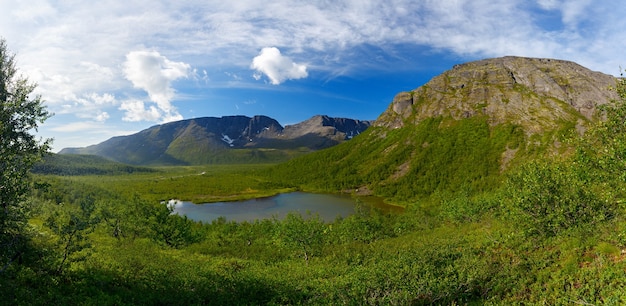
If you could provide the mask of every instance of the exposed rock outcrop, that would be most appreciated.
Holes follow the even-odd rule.
[[[590,70],[573,62],[553,59],[525,58],[509,56],[457,65],[413,91],[399,93],[385,112],[376,121],[373,125],[395,128],[408,124],[419,122],[425,118],[439,116],[449,116],[455,119],[467,118],[479,114],[488,115],[492,124],[508,122],[520,125],[530,134],[553,128],[558,121],[579,121],[579,125],[591,119],[596,113],[596,107],[617,98],[616,93],[609,88],[615,85],[615,77]]]

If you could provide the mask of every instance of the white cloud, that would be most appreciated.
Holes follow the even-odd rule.
[[[108,112],[103,109],[105,109],[118,104],[118,103],[113,94],[107,93],[102,94],[94,93],[85,94],[79,97],[70,92],[63,98],[66,103],[54,108],[54,114],[74,114],[76,117],[84,119],[91,119],[100,122],[104,122],[111,117]]]
[[[155,121],[159,120],[162,116],[162,112],[153,105],[146,108],[144,102],[139,100],[131,100],[122,102],[122,103],[119,109],[125,111],[125,115],[121,120],[133,122],[140,121]]]
[[[35,1],[23,2],[25,1],[18,2],[18,5],[8,10],[11,14],[15,18],[19,20],[30,22],[36,22],[39,20],[56,14],[56,10],[45,0],[33,0]]]
[[[110,78],[114,77],[114,73],[112,69],[109,67],[104,67],[99,65],[95,63],[83,61],[79,64],[83,67],[89,72],[108,78]]]
[[[202,70],[202,75],[200,75],[199,71],[195,68],[194,67],[192,74],[195,80],[202,80],[204,84],[209,84],[207,83],[211,80],[210,79],[206,70]]]
[[[97,122],[104,122],[111,117],[110,116],[106,111],[99,110],[87,113],[82,113],[82,112],[75,115],[79,118],[88,119],[89,119],[93,120]]]
[[[537,4],[543,9],[547,10],[551,10],[555,9],[561,4],[561,0],[537,0]]]
[[[125,120],[135,121],[139,118],[153,121],[162,117],[163,121],[170,121],[182,117],[172,105],[171,102],[175,95],[175,91],[171,84],[175,80],[188,77],[192,71],[190,65],[183,62],[175,62],[169,60],[155,51],[134,51],[127,54],[124,66],[125,77],[130,80],[135,88],[143,89],[147,92],[151,100],[156,103],[156,108],[152,105],[147,112],[142,103],[140,108],[137,102],[131,103],[132,107],[125,103],[121,109],[126,110]],[[138,111],[138,114],[129,114],[128,112]]]
[[[177,121],[183,120],[184,119],[182,115],[178,113],[168,113],[163,115],[160,122],[163,123]]]
[[[113,94],[107,93],[100,95],[96,93],[92,93],[86,96],[95,104],[98,105],[105,105],[109,104],[114,105],[116,102],[115,97]]]
[[[575,30],[575,28],[580,22],[593,16],[594,15],[589,15],[590,7],[594,3],[590,0],[539,0],[538,3],[541,8],[547,10],[555,10],[560,11],[563,24],[570,28]]]
[[[86,121],[76,121],[78,122],[73,122],[56,126],[50,128],[51,131],[58,132],[84,132],[85,130],[96,129],[101,129],[105,127],[101,124],[96,122]]]
[[[287,46],[293,52],[302,52],[309,62],[309,66],[328,70],[341,69],[350,64],[358,64],[361,59],[347,57],[350,48],[366,44],[373,45],[416,44],[473,56],[495,56],[507,54],[562,57],[593,58],[598,54],[587,46],[618,41],[625,8],[611,3],[583,0],[450,0],[424,1],[404,0],[382,1],[306,1],[276,0],[269,3],[251,0],[228,1],[208,0],[193,0],[168,3],[161,1],[124,1],[106,0],[66,4],[58,1],[35,0],[36,4],[15,0],[3,0],[3,6],[11,9],[0,10],[0,27],[11,46],[17,46],[21,54],[36,67],[45,67],[46,75],[66,74],[74,76],[76,71],[67,69],[82,61],[106,67],[119,67],[120,54],[146,46],[177,56],[194,66],[210,66],[231,65],[247,67],[256,50],[266,46]],[[546,31],[536,24],[532,11],[537,9],[561,11],[563,22],[573,26],[563,31]],[[591,19],[598,23],[602,34],[609,31],[619,32],[595,37],[583,37],[588,43],[581,42],[578,33],[588,31],[578,21]],[[600,58],[618,57],[620,48],[601,49]],[[321,60],[328,55],[340,58],[333,67]],[[572,43],[577,45],[565,54],[561,53]]]
[[[261,74],[265,74],[270,80],[273,85],[278,85],[286,80],[291,80],[305,78],[308,76],[306,65],[295,63],[288,57],[282,55],[279,49],[272,47],[267,47],[262,49],[259,55],[254,58],[250,67],[252,69],[256,70],[254,76],[256,80],[260,79]]]
[[[93,119],[99,122],[103,122],[110,118],[110,115],[106,112],[102,111],[104,112],[101,112]]]

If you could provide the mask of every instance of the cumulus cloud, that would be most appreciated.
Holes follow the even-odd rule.
[[[125,120],[134,121],[144,120],[149,121],[154,121],[160,118],[164,121],[170,121],[183,118],[171,103],[175,95],[175,91],[171,83],[176,80],[182,78],[187,78],[192,71],[190,65],[183,62],[177,62],[171,61],[164,56],[155,51],[134,51],[127,54],[123,69],[126,79],[132,82],[133,86],[147,92],[151,101],[157,104],[145,109],[143,102],[134,101],[125,103],[119,108],[126,111]]]
[[[74,114],[76,117],[84,119],[90,119],[99,122],[104,122],[110,118],[110,114],[103,109],[119,104],[118,103],[114,95],[109,93],[100,94],[93,92],[94,93],[85,94],[81,96],[77,96],[73,93],[70,93],[63,99],[67,102],[55,111],[56,114]]]
[[[84,67],[87,72],[105,77],[110,78],[114,77],[114,73],[112,69],[108,67],[104,67],[95,63],[84,61],[80,63],[80,66]]]
[[[138,121],[156,121],[163,116],[162,114],[156,106],[152,105],[147,108],[146,107],[143,101],[137,100],[130,100],[122,102],[122,103],[119,109],[125,111],[125,115],[122,119],[125,121],[135,122]]]
[[[109,116],[108,112],[102,111],[103,112],[99,112],[94,119],[95,120],[98,122],[103,122],[110,118],[110,114]]]
[[[303,64],[298,64],[294,62],[288,57],[282,55],[279,49],[272,47],[267,47],[262,49],[258,56],[254,57],[250,68],[256,70],[254,75],[255,79],[259,80],[263,74],[267,76],[273,85],[278,85],[286,80],[291,80],[305,78],[308,76],[307,70],[307,66]]]

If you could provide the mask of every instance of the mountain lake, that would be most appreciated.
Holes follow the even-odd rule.
[[[253,221],[259,219],[283,218],[290,212],[297,212],[304,216],[309,212],[313,215],[319,214],[320,218],[328,222],[335,220],[337,216],[346,217],[355,213],[355,209],[359,201],[366,208],[375,207],[387,212],[399,212],[404,211],[402,207],[385,204],[380,198],[372,197],[362,197],[356,198],[349,195],[323,194],[300,192],[291,192],[274,196],[241,201],[208,203],[204,204],[195,204],[191,202],[172,200],[167,204],[173,206],[173,212],[182,216],[186,216],[191,220],[209,223],[223,216],[228,221]]]

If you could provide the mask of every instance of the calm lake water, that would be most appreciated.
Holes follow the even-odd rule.
[[[292,192],[271,197],[261,198],[243,201],[210,203],[206,204],[194,204],[190,202],[178,201],[174,203],[174,213],[186,216],[192,220],[208,223],[223,216],[227,221],[253,221],[257,219],[269,219],[273,217],[282,218],[289,212],[298,212],[304,215],[308,212],[319,215],[324,221],[332,221],[338,216],[345,217],[355,213],[356,199],[348,195],[317,194],[301,192]],[[392,211],[401,211],[401,208],[384,204],[380,199],[370,197],[361,199],[366,206],[373,206]]]

